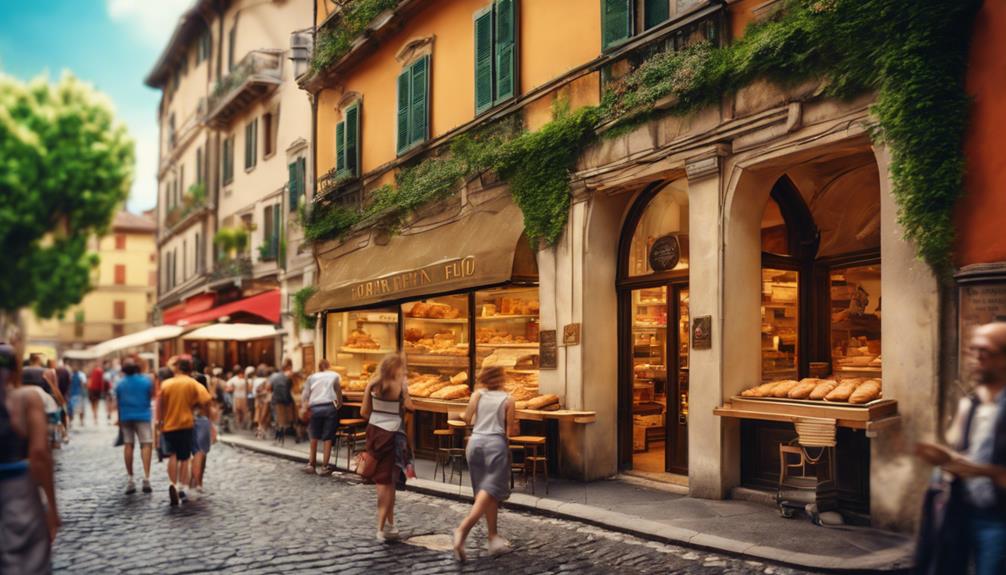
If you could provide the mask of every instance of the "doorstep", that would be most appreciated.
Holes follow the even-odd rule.
[[[586,523],[650,540],[753,558],[800,568],[844,572],[905,572],[911,567],[914,541],[902,534],[861,527],[816,527],[806,519],[782,519],[774,508],[757,502],[736,500],[708,500],[688,497],[679,491],[636,478],[628,480],[619,477],[587,483],[553,479],[549,484],[549,495],[542,494],[540,484],[536,496],[516,489],[505,504],[507,508]],[[270,441],[254,439],[250,434],[220,434],[223,443],[298,462],[307,462],[307,444],[288,441],[285,446],[277,446]],[[414,492],[460,500],[472,500],[471,488],[462,476],[459,484],[456,474],[454,483],[425,479],[409,480],[406,488]],[[433,477],[433,462],[419,460],[416,471],[422,476]],[[335,474],[341,480],[350,480],[355,476],[347,472]]]

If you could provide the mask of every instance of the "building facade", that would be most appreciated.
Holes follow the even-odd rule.
[[[928,473],[905,446],[941,435],[957,357],[957,336],[947,337],[948,300],[956,311],[957,293],[920,260],[898,224],[889,152],[870,138],[872,93],[847,101],[823,96],[820,81],[785,87],[758,80],[686,115],[662,114],[661,107],[633,127],[605,134],[580,154],[570,179],[570,204],[557,243],[530,243],[508,181],[489,171],[465,178],[454,191],[386,226],[371,208],[391,184],[409,185],[417,165],[449,155],[454,141],[509,121],[532,133],[549,124],[559,111],[597,106],[628,72],[655,55],[704,43],[719,47],[741,38],[750,23],[772,16],[783,3],[640,0],[465,0],[388,2],[373,20],[299,80],[313,102],[314,210],[368,216],[315,246],[319,289],[306,308],[319,318],[320,351],[343,370],[350,390],[361,389],[382,353],[404,350],[420,405],[414,436],[420,452],[433,446],[431,435],[482,366],[505,365],[525,423],[548,437],[550,463],[563,475],[590,481],[626,472],[686,486],[695,497],[726,498],[775,489],[785,447],[818,425],[832,444],[829,500],[850,520],[908,530],[914,523]],[[865,384],[863,399],[768,401],[752,396],[761,384],[808,380],[853,390]],[[315,46],[333,42],[355,25],[352,4],[316,0]],[[967,259],[990,246],[979,232],[961,237]],[[991,93],[1001,82],[1000,72],[972,77],[971,87]],[[1001,106],[991,98],[978,114],[995,116]],[[999,178],[988,162],[971,177]],[[985,33],[990,43],[1000,19],[992,18]],[[995,48],[976,48],[974,58],[990,57]],[[975,142],[992,136],[975,129]],[[982,217],[973,208],[960,218]],[[982,252],[979,261],[1003,257]]]
[[[313,259],[302,251],[295,216],[303,198],[309,166],[310,105],[293,80],[307,62],[296,58],[291,46],[310,25],[310,1],[270,2],[200,0],[182,16],[169,42],[145,82],[163,92],[158,114],[160,133],[158,215],[160,219],[158,305],[163,323],[187,326],[217,321],[275,324],[280,336],[238,344],[220,341],[170,342],[161,347],[167,355],[184,349],[214,364],[278,363],[284,355],[300,363],[300,344],[290,310],[293,293],[312,280]]]
[[[80,304],[69,309],[61,319],[40,320],[29,312],[25,313],[29,352],[45,353],[49,358],[61,357],[64,351],[80,349],[117,337],[143,330],[151,324],[155,305],[157,264],[156,225],[152,219],[125,211],[120,211],[115,215],[108,234],[91,241],[90,249],[98,255],[100,262],[92,278],[93,290],[84,297]]]

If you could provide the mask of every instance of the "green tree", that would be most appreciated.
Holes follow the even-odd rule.
[[[80,301],[91,288],[91,274],[99,259],[88,250],[88,239],[105,233],[116,211],[127,198],[134,170],[134,145],[123,124],[116,120],[111,103],[87,84],[66,73],[56,84],[41,77],[25,84],[0,73],[0,253],[4,275],[0,282],[0,330],[6,334],[21,308],[32,307],[39,317],[52,318]]]

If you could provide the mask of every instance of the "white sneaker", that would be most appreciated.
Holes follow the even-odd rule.
[[[384,532],[381,530],[377,530],[376,535],[376,539],[381,542],[385,541],[385,539]]]
[[[400,537],[398,530],[392,525],[386,525],[382,531],[383,536],[384,540],[389,541],[397,541]]]
[[[487,546],[489,554],[493,556],[504,553],[510,550],[511,546],[509,541],[500,536],[496,536],[488,541],[488,545]]]
[[[126,494],[132,494],[136,492],[136,487],[133,478],[129,478],[127,483],[126,490]]]

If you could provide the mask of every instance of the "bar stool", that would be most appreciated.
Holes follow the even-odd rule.
[[[341,442],[345,445],[347,454],[346,459],[346,469],[350,469],[352,460],[353,453],[358,452],[355,448],[360,440],[366,441],[366,432],[359,430],[360,426],[366,425],[367,420],[360,418],[349,418],[341,420],[336,432],[336,443],[335,447],[336,455],[335,459],[337,464],[339,447]]]
[[[525,484],[526,482],[526,474],[524,474],[526,453],[523,445],[509,444],[510,456],[510,486],[512,490],[514,487],[514,476],[515,472],[519,472],[525,475]],[[518,453],[520,454],[520,458],[519,462],[515,460],[514,455]]]
[[[452,483],[456,467],[459,479],[458,487],[462,486],[464,469],[467,464],[466,457],[466,443],[470,429],[469,425],[465,422],[461,420],[448,420],[447,424],[453,433],[452,438],[448,461],[451,465],[451,481]],[[460,436],[460,447],[455,447],[456,443],[455,439]]]
[[[441,472],[442,482],[446,482],[446,469],[447,465],[451,460],[451,454],[453,451],[453,445],[454,431],[451,429],[436,429],[433,433],[436,440],[437,446],[435,462],[436,462],[433,475],[435,479],[438,468]]]
[[[526,476],[530,473],[532,494],[535,493],[536,476],[538,471],[538,464],[541,463],[543,470],[546,494],[548,494],[548,465],[546,437],[542,436],[529,436],[514,436],[510,438],[511,443],[523,446],[525,451],[524,464],[524,471]]]

